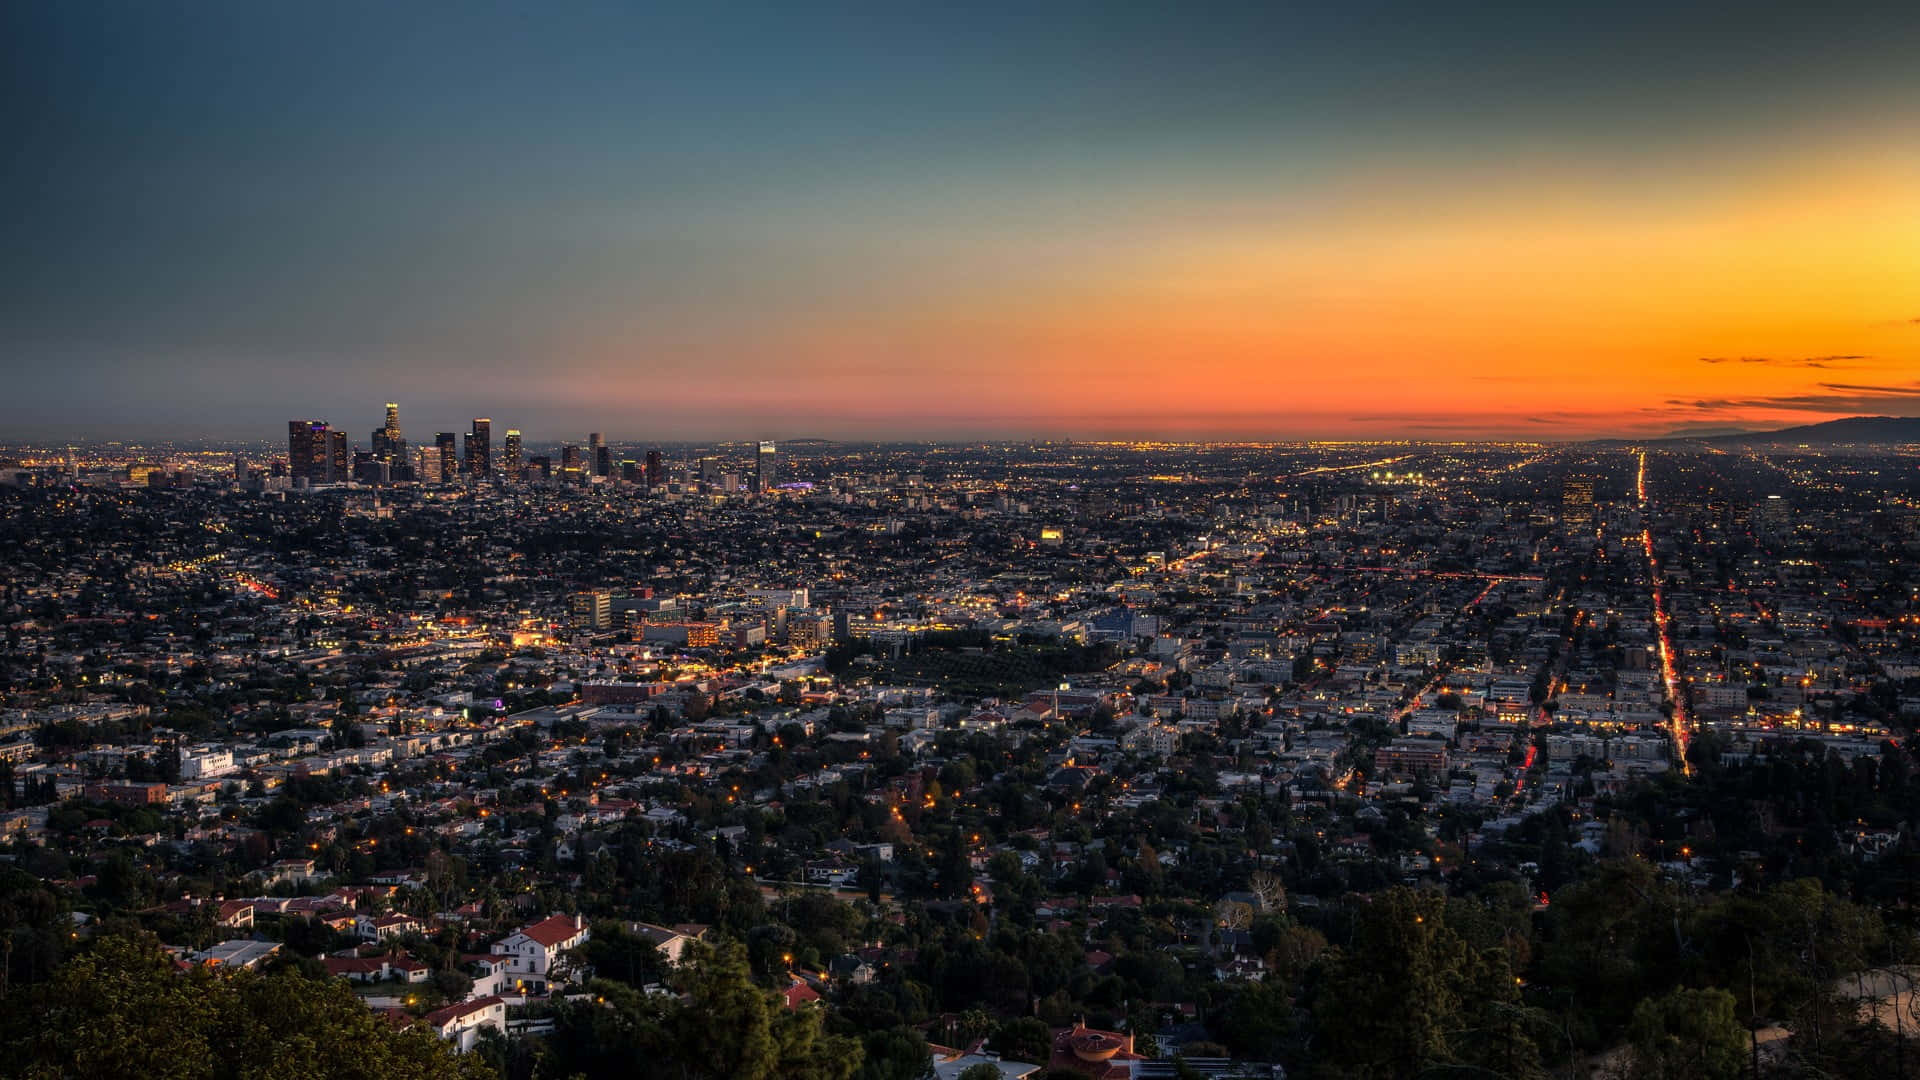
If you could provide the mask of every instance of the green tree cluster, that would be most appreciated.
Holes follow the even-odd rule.
[[[80,1077],[138,1077],[174,1080],[291,1080],[302,1077],[341,1080],[480,1080],[494,1073],[478,1058],[461,1058],[448,1044],[424,1028],[397,1029],[368,1008],[339,981],[309,979],[295,971],[219,973],[200,966],[181,973],[150,937],[111,935],[57,968],[50,980],[9,996],[5,1001],[0,1076],[37,1080]]]

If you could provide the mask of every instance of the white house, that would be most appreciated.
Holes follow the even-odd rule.
[[[521,992],[545,993],[550,979],[549,974],[562,953],[584,944],[591,935],[580,916],[554,915],[526,927],[491,946],[490,953],[507,957],[507,979]]]
[[[441,1037],[453,1041],[461,1052],[471,1051],[477,1041],[481,1030],[490,1028],[501,1034],[505,1034],[506,1004],[500,996],[487,996],[448,1006],[429,1014],[425,1020]]]

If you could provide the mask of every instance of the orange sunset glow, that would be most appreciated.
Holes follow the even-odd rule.
[[[89,409],[133,431],[210,403],[273,413],[348,408],[345,388],[365,379],[469,416],[511,399],[521,423],[683,436],[1311,438],[1636,437],[1920,411],[1920,155],[1910,20],[1730,22],[1651,9],[1621,11],[1600,27],[1547,14],[1328,19],[1272,11],[1199,24],[1176,19],[931,23],[705,28],[635,64],[615,27],[594,40],[558,25],[567,62],[515,68],[519,37],[483,19],[449,28],[474,54],[424,58],[345,19],[311,28],[377,59],[365,84],[292,58],[283,82],[243,28],[195,41],[195,58],[154,53],[114,92],[80,97],[43,159],[94,177],[148,177],[141,199],[109,198],[82,174],[30,188],[7,343],[23,363],[11,419],[29,432],[84,385]],[[149,124],[162,109],[196,138],[167,147],[99,134]],[[288,123],[240,108],[217,73],[233,66]],[[75,26],[60,33],[138,36],[138,26]],[[47,68],[48,101],[67,76]]]

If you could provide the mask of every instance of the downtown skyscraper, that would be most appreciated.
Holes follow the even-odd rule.
[[[331,444],[329,424],[322,420],[290,420],[289,425],[289,444],[288,467],[289,476],[296,485],[327,483],[331,478]]]
[[[778,450],[775,443],[771,441],[763,441],[758,444],[753,484],[754,491],[761,493],[771,492],[778,484],[779,466]]]
[[[374,431],[371,438],[371,451],[374,459],[386,463],[391,467],[404,466],[407,459],[406,442],[400,427],[397,403],[389,402],[385,404],[385,419],[383,427]]]
[[[474,418],[471,429],[465,438],[465,474],[481,480],[492,476],[491,430],[491,418]]]
[[[457,437],[454,432],[438,432],[436,436],[435,443],[438,453],[439,473],[435,479],[444,484],[452,483],[458,470]],[[422,477],[424,481],[430,478]]]

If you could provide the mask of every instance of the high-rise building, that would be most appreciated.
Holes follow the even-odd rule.
[[[328,422],[317,420],[291,420],[289,424],[289,450],[288,473],[295,485],[324,483],[328,480],[330,448]]]
[[[474,418],[466,443],[466,472],[471,476],[484,479],[492,476],[491,437],[491,418]]]
[[[661,453],[657,448],[646,451],[645,460],[645,482],[648,487],[653,488],[661,486],[665,480],[665,469]]]
[[[371,450],[374,458],[387,464],[391,467],[405,467],[407,463],[406,442],[400,428],[397,403],[389,402],[385,404],[385,419],[383,427],[372,433]]]
[[[588,463],[594,476],[609,478],[612,474],[612,460],[610,450],[601,433],[595,432],[589,434],[588,449]]]
[[[1593,478],[1582,475],[1568,475],[1563,484],[1562,515],[1563,523],[1570,527],[1591,527],[1594,521]]]
[[[439,457],[439,470],[436,478],[442,483],[451,483],[455,477],[457,463],[456,434],[452,432],[438,432],[436,436],[436,446]]]
[[[1756,503],[1751,511],[1750,519],[1755,529],[1771,538],[1784,535],[1790,531],[1792,522],[1792,507],[1786,498],[1778,494],[1770,494]]]
[[[502,468],[502,472],[508,479],[516,481],[521,480],[522,470],[522,435],[519,429],[511,429],[506,430]]]
[[[699,459],[699,482],[709,487],[717,487],[721,485],[724,468],[720,459],[712,456],[706,456]]]
[[[329,480],[333,482],[346,482],[351,476],[351,453],[346,431],[330,431]]]
[[[572,594],[570,601],[572,624],[576,629],[591,630],[607,628],[611,623],[611,594],[605,591],[582,591]]]
[[[422,445],[415,450],[414,476],[418,481],[424,483],[439,480],[443,474],[442,450],[437,446],[430,447]]]
[[[579,484],[585,482],[584,456],[580,447],[572,444],[564,444],[562,448],[561,461],[561,481],[568,484]]]
[[[771,441],[763,441],[759,443],[754,476],[754,491],[763,493],[770,492],[778,485],[779,462],[776,444]]]

